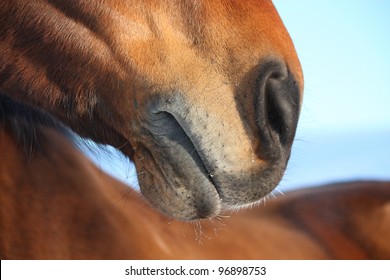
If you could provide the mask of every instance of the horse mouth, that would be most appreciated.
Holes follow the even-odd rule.
[[[194,135],[187,129],[185,125],[180,124],[180,123],[171,113],[165,112],[159,112],[157,115],[165,119],[165,127],[167,130],[165,137],[169,139],[170,142],[175,142],[186,150],[189,156],[193,159],[197,166],[200,173],[202,173],[216,189],[218,192],[218,186],[213,180],[213,176],[211,172],[210,174],[209,168],[206,163],[205,157],[201,155],[200,150],[195,143]]]
[[[275,167],[272,163],[269,168],[263,166],[259,168],[243,172],[234,172],[230,174],[220,169],[213,156],[205,147],[204,139],[195,134],[190,126],[182,120],[167,112],[161,111],[152,115],[147,131],[142,134],[148,135],[148,142],[144,140],[138,151],[144,159],[146,154],[150,160],[138,161],[136,156],[134,161],[138,169],[148,170],[143,175],[139,176],[139,180],[141,191],[151,204],[168,216],[181,220],[207,219],[217,216],[221,211],[249,206],[257,202],[273,190],[279,182],[284,171],[284,167]],[[145,143],[149,143],[146,148]]]
[[[213,179],[213,175],[210,172],[205,159],[199,151],[191,136],[172,114],[165,112],[158,112],[153,115],[151,122],[154,125],[149,125],[147,131],[144,129],[144,135],[148,135],[148,139],[153,141],[141,141],[144,143],[137,148],[140,157],[145,158],[145,156],[153,160],[146,161],[137,161],[137,155],[134,159],[136,166],[138,165],[141,169],[150,171],[139,176],[139,180],[141,191],[151,204],[168,216],[181,220],[185,220],[204,219],[213,217],[219,214],[221,210],[221,199],[219,193],[219,187]],[[152,165],[147,168],[146,164]],[[149,146],[144,144],[149,142]]]
[[[198,168],[198,171],[205,176],[208,180],[215,188],[219,194],[219,188],[217,183],[213,179],[214,175],[210,172],[211,168],[207,163],[206,156],[202,155],[201,150],[196,143],[194,135],[183,125],[181,125],[173,115],[169,113],[166,113],[168,118],[171,120],[172,124],[176,129],[175,135],[182,135],[181,139],[178,143],[184,147],[187,151],[189,155],[193,158]]]

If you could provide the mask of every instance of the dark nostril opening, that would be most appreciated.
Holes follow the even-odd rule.
[[[262,154],[273,153],[272,147],[279,143],[286,148],[290,147],[294,138],[300,110],[299,93],[299,89],[293,75],[283,63],[273,61],[264,64],[260,71],[257,83],[257,100],[256,105],[257,123],[259,127],[262,150]]]
[[[298,92],[294,90],[295,84],[292,79],[278,78],[277,79],[269,78],[266,85],[265,91],[267,119],[271,128],[279,135],[281,143],[284,145],[288,145],[294,136],[297,124],[299,103],[296,97],[299,97]]]

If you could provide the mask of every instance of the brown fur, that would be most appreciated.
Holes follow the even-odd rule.
[[[217,218],[191,223],[186,223],[170,220],[153,210],[136,192],[99,170],[88,160],[61,134],[50,128],[42,128],[42,141],[46,140],[46,154],[38,153],[28,156],[15,144],[15,137],[2,126],[0,140],[0,152],[2,156],[0,167],[0,259],[334,259],[390,259],[390,183],[380,182],[353,182],[297,191],[269,200],[266,205],[232,214],[230,218]]]

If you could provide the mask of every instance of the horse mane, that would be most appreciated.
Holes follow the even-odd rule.
[[[76,141],[70,129],[68,128],[57,119],[50,114],[38,108],[31,107],[15,101],[7,96],[0,94],[0,123],[2,127],[10,133],[15,138],[16,142],[23,150],[26,156],[30,156],[34,153],[45,153],[45,143],[50,140],[44,132],[47,128],[52,129],[64,136],[72,142]]]

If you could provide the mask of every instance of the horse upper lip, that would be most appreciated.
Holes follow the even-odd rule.
[[[211,173],[211,169],[208,165],[204,155],[201,151],[200,147],[196,143],[198,142],[196,138],[184,121],[180,121],[175,115],[169,112],[165,111],[161,111],[153,114],[158,116],[156,119],[160,121],[164,119],[164,124],[160,126],[165,128],[165,132],[157,131],[152,131],[152,134],[157,135],[161,135],[163,134],[165,138],[173,138],[178,135],[182,135],[180,141],[177,140],[175,141],[186,149],[188,154],[192,157],[199,168],[199,171],[203,173],[208,179],[216,189],[219,193],[218,187],[216,183],[213,179],[213,174]]]
[[[214,179],[213,178],[214,176],[212,172],[210,172],[210,168],[208,167],[206,162],[199,149],[200,148],[196,146],[193,139],[191,138],[193,137],[192,134],[187,133],[187,131],[181,126],[194,148],[194,152],[196,152],[202,166],[201,167],[200,169],[201,173],[204,169],[206,172],[206,174],[208,179],[216,189],[219,194],[219,188]]]
[[[211,183],[216,189],[216,190],[219,194],[219,188],[214,179],[213,178],[214,176],[212,172],[210,172],[210,168],[207,163],[201,150],[196,143],[197,142],[193,134],[186,126],[182,124],[172,115],[177,124],[183,131],[192,147],[193,147],[193,153],[196,153],[196,157],[198,160],[196,161],[199,166],[199,170],[206,175],[206,176]]]

